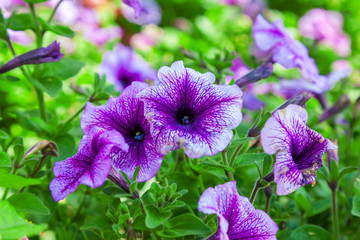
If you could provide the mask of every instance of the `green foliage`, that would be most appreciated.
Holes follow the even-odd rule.
[[[29,237],[34,236],[38,234],[47,228],[46,224],[37,225],[29,222],[19,216],[16,211],[14,207],[10,205],[10,203],[6,201],[0,201],[0,235],[2,239],[7,240],[18,239],[24,236],[28,236]]]
[[[41,181],[39,179],[27,178],[22,177],[18,175],[14,175],[9,173],[7,170],[3,169],[0,168],[0,187],[9,188],[19,189],[26,186],[35,185],[41,184]]]

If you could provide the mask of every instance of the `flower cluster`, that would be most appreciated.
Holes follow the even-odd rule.
[[[105,106],[95,106],[88,102],[81,117],[81,126],[85,136],[76,155],[56,165],[54,169],[55,177],[50,187],[55,200],[60,200],[77,188],[81,182],[94,188],[102,185],[109,172],[109,166],[122,171],[132,178],[136,168],[141,165],[136,181],[147,181],[156,174],[161,165],[163,155],[178,148],[184,148],[186,154],[191,157],[200,157],[204,155],[213,155],[223,150],[230,142],[233,136],[232,129],[238,126],[241,120],[242,93],[239,87],[214,85],[215,76],[211,73],[201,74],[189,68],[184,68],[182,61],[177,61],[170,68],[164,67],[159,70],[157,86],[149,87],[146,83],[135,81],[116,98],[110,98]],[[101,173],[101,178],[94,184],[95,175],[90,174],[103,165],[107,167]],[[83,180],[83,175],[89,173],[92,178],[92,184],[88,181]],[[114,138],[124,139],[123,144]],[[102,134],[93,134],[94,129]],[[102,156],[102,160],[97,158],[98,153]],[[122,75],[125,70],[121,68],[120,72]],[[75,171],[68,171],[71,167]],[[134,75],[129,77],[134,80]],[[84,145],[89,145],[85,149]]]

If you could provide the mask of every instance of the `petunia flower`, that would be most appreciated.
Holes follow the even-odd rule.
[[[307,184],[315,184],[315,178],[316,172],[322,165],[322,155],[326,152],[337,147],[327,139],[323,137],[318,133],[306,126],[308,116],[306,111],[301,107],[297,105],[288,105],[286,108],[275,111],[271,117],[267,121],[261,132],[261,141],[265,152],[269,154],[277,153],[276,158],[276,162],[274,166],[274,180],[277,185],[276,194],[281,195],[290,194],[298,188]]]
[[[0,74],[7,72],[13,69],[24,65],[35,64],[40,64],[50,62],[55,62],[61,60],[64,55],[60,52],[60,48],[59,44],[55,41],[52,43],[47,47],[39,48],[25,53],[21,55],[15,57],[11,60],[2,66],[0,68]]]
[[[120,150],[112,155],[113,167],[126,173],[130,179],[133,178],[134,171],[140,164],[141,167],[137,177],[137,181],[141,182],[149,180],[156,174],[162,163],[162,155],[156,151],[153,138],[150,133],[150,125],[144,115],[144,104],[135,96],[141,91],[148,87],[147,83],[133,82],[130,86],[125,89],[119,97],[115,98],[110,98],[105,105],[99,106],[95,106],[91,103],[87,103],[83,114],[80,121],[82,130],[86,134],[90,132],[93,127],[99,126],[109,131],[114,131],[124,136],[126,142],[129,146],[129,151]]]
[[[59,201],[65,198],[69,194],[75,191],[80,184],[84,184],[94,188],[100,187],[105,181],[110,171],[112,164],[111,153],[119,151],[127,151],[129,147],[125,142],[124,137],[116,131],[108,131],[102,128],[94,127],[81,140],[79,144],[78,151],[75,155],[61,162],[56,162],[53,169],[55,176],[49,187],[52,193],[53,198],[55,201]]]
[[[275,240],[278,227],[274,221],[264,212],[261,210],[256,210],[246,197],[240,196],[236,188],[236,181],[232,181],[224,184],[213,187],[211,187],[204,191],[199,200],[198,206],[198,210],[206,214],[216,214],[218,219],[218,229],[213,235],[208,238],[208,240],[234,240],[241,239],[264,240]]]
[[[154,138],[157,149],[164,155],[176,149],[183,148],[186,154],[192,158],[196,158],[206,155],[213,155],[223,150],[230,142],[233,136],[232,129],[236,127],[240,124],[242,117],[241,111],[242,105],[242,91],[238,86],[214,85],[215,77],[212,73],[208,73],[202,74],[190,68],[185,68],[182,61],[177,61],[169,67],[161,67],[158,73],[159,83],[155,86],[144,90],[139,96],[141,100],[145,102],[145,115],[151,124],[151,133]]]
[[[100,68],[100,72],[106,74],[107,80],[115,85],[117,91],[121,91],[135,81],[143,82],[147,79],[156,80],[156,71],[151,68],[147,62],[146,62],[129,47],[119,45],[112,51],[105,53]]]
[[[271,58],[275,62],[286,68],[298,68],[305,79],[317,79],[319,72],[314,60],[310,58],[306,47],[300,42],[291,38],[291,37],[285,28],[281,20],[274,21],[271,25],[260,13],[255,20],[252,29],[252,34],[255,44],[255,54],[264,58]]]
[[[140,25],[156,24],[157,25],[161,22],[162,14],[161,9],[157,2],[153,0],[137,0],[140,4],[140,10],[137,8],[133,8],[123,4],[121,9],[123,14],[127,20],[133,23]],[[135,2],[137,1],[131,0],[127,0],[130,2]]]
[[[287,98],[289,98],[303,91],[308,91],[312,92],[316,94],[323,94],[332,89],[337,82],[345,78],[350,76],[352,69],[344,69],[346,70],[336,71],[331,73],[325,76],[319,76],[315,81],[310,81],[302,79],[286,80],[281,80],[279,84],[275,84],[276,92],[277,92]]]
[[[340,56],[347,56],[351,54],[351,42],[350,37],[344,34],[342,29],[343,25],[343,19],[342,15],[338,12],[334,11],[330,11],[318,8],[314,8],[307,12],[304,16],[300,18],[299,23],[300,34],[308,38],[313,39],[325,45],[327,45],[334,49]]]
[[[142,6],[139,0],[123,0],[123,4],[124,3],[133,9],[135,18],[138,18],[140,15],[142,11]]]

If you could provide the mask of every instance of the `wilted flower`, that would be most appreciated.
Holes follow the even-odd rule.
[[[60,52],[60,47],[59,45],[56,41],[52,43],[47,47],[43,48],[39,48],[25,53],[21,55],[15,57],[1,67],[0,68],[0,74],[4,73],[13,69],[24,65],[33,64],[39,64],[49,62],[55,62],[61,60],[64,55]]]
[[[145,83],[137,82],[133,82],[130,86],[125,89],[119,97],[115,98],[110,98],[106,104],[101,106],[95,106],[91,103],[87,103],[85,110],[81,117],[81,127],[85,134],[89,133],[93,127],[99,126],[109,131],[115,131],[124,136],[126,143],[130,146],[128,151],[121,150],[113,153],[111,157],[115,168],[125,172],[131,179],[137,166],[142,165],[137,177],[137,181],[142,182],[151,179],[157,172],[161,165],[162,159],[162,155],[157,152],[155,148],[154,141],[150,133],[150,124],[144,116],[144,104],[135,95],[149,86]]]
[[[318,76],[317,80],[310,81],[302,79],[286,80],[281,80],[280,83],[275,86],[277,88],[277,92],[287,98],[289,98],[303,91],[309,91],[318,94],[323,94],[332,89],[336,83],[342,79],[347,77],[351,75],[352,70],[350,69],[339,71],[333,72],[325,76]]]
[[[351,51],[351,40],[347,35],[343,33],[342,29],[343,25],[343,20],[342,15],[338,12],[334,11],[330,11],[322,9],[317,8],[309,10],[299,21],[299,27],[300,33],[304,36],[318,41],[335,49],[337,53],[341,56],[346,56],[350,55]]]
[[[53,199],[57,201],[64,199],[69,194],[75,191],[80,184],[84,184],[94,188],[96,188],[104,184],[111,168],[112,162],[111,155],[115,152],[122,151],[126,152],[129,147],[125,142],[124,137],[116,131],[110,131],[97,127],[93,127],[80,141],[77,154],[61,162],[56,162],[53,169],[55,176],[49,187],[52,193]]]
[[[154,138],[157,149],[164,155],[178,148],[183,148],[185,152],[189,157],[196,158],[206,155],[213,155],[224,149],[229,143],[234,135],[231,129],[236,127],[240,124],[242,117],[241,111],[242,105],[242,92],[238,86],[234,85],[230,86],[218,85],[214,85],[215,77],[212,73],[208,73],[202,74],[189,68],[184,68],[183,61],[177,61],[169,67],[163,67],[158,71],[159,84],[143,91],[139,96],[145,103],[145,115],[151,124],[151,133]]]
[[[256,18],[253,25],[252,33],[255,43],[255,51],[258,56],[270,58],[275,62],[280,64],[286,68],[299,68],[302,74],[305,79],[316,79],[319,74],[318,69],[313,59],[309,57],[307,48],[300,42],[290,37],[284,26],[282,21],[278,20],[272,23],[272,24],[265,20],[263,16],[259,14]]]
[[[208,240],[234,240],[239,239],[268,240],[275,240],[278,229],[276,224],[266,213],[261,210],[256,210],[247,198],[240,196],[237,191],[235,180],[221,185],[215,186],[215,188],[207,188],[199,199],[198,210],[206,214],[216,214],[218,219],[218,229],[213,235],[208,238]]]
[[[141,6],[140,11],[139,13],[138,7],[134,13],[135,7],[134,9],[126,5],[122,5],[122,12],[126,19],[131,22],[140,25],[156,24],[156,25],[160,23],[161,21],[162,14],[161,9],[157,2],[156,2],[152,0],[138,0]],[[131,0],[127,1],[130,2],[135,2],[137,1]]]
[[[315,184],[315,178],[316,172],[322,165],[322,157],[325,152],[336,148],[336,146],[313,130],[306,126],[308,116],[306,111],[301,107],[297,105],[290,105],[285,108],[275,111],[271,117],[267,121],[261,132],[261,141],[265,152],[269,154],[277,153],[276,158],[276,162],[274,166],[274,180],[277,185],[276,193],[279,195],[285,195],[291,193],[301,186],[308,184]]]
[[[156,71],[150,68],[149,64],[142,59],[142,57],[135,53],[130,47],[122,46],[117,46],[113,51],[107,52],[104,54],[101,66],[100,67],[100,72],[106,74],[107,80],[115,85],[117,91],[121,91],[135,81],[143,82],[148,79],[152,80],[156,80]]]
[[[351,103],[349,97],[345,94],[339,98],[333,106],[327,109],[321,114],[319,118],[319,122],[322,122],[329,118],[334,116],[342,111],[348,107]]]

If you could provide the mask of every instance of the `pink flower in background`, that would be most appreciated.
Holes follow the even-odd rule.
[[[343,19],[341,14],[335,11],[329,11],[322,9],[317,8],[309,10],[299,21],[299,29],[301,34],[305,37],[313,39],[319,42],[332,48],[336,51],[338,55],[343,56],[347,56],[351,54],[351,41],[348,35],[342,32],[343,23]]]
[[[110,41],[122,37],[122,29],[117,26],[111,26],[103,29],[100,25],[100,21],[97,12],[94,8],[86,7],[83,1],[64,1],[59,7],[56,13],[56,17],[57,21],[63,24],[71,26],[74,31],[82,33],[87,40],[97,46],[102,46],[106,43]],[[58,2],[57,1],[52,1],[48,4],[51,7]]]
[[[145,26],[142,32],[133,35],[130,40],[130,43],[132,47],[139,49],[144,51],[149,50],[154,46],[158,44],[164,35],[164,30],[156,25],[152,24]]]
[[[7,31],[11,41],[14,42],[18,43],[24,46],[28,46],[33,42],[33,38],[29,36],[26,32],[22,31],[14,31],[10,29],[7,29]]]
[[[341,59],[340,60],[334,61],[331,66],[332,70],[335,71],[339,71],[347,69],[353,69],[353,68],[349,61]]]

